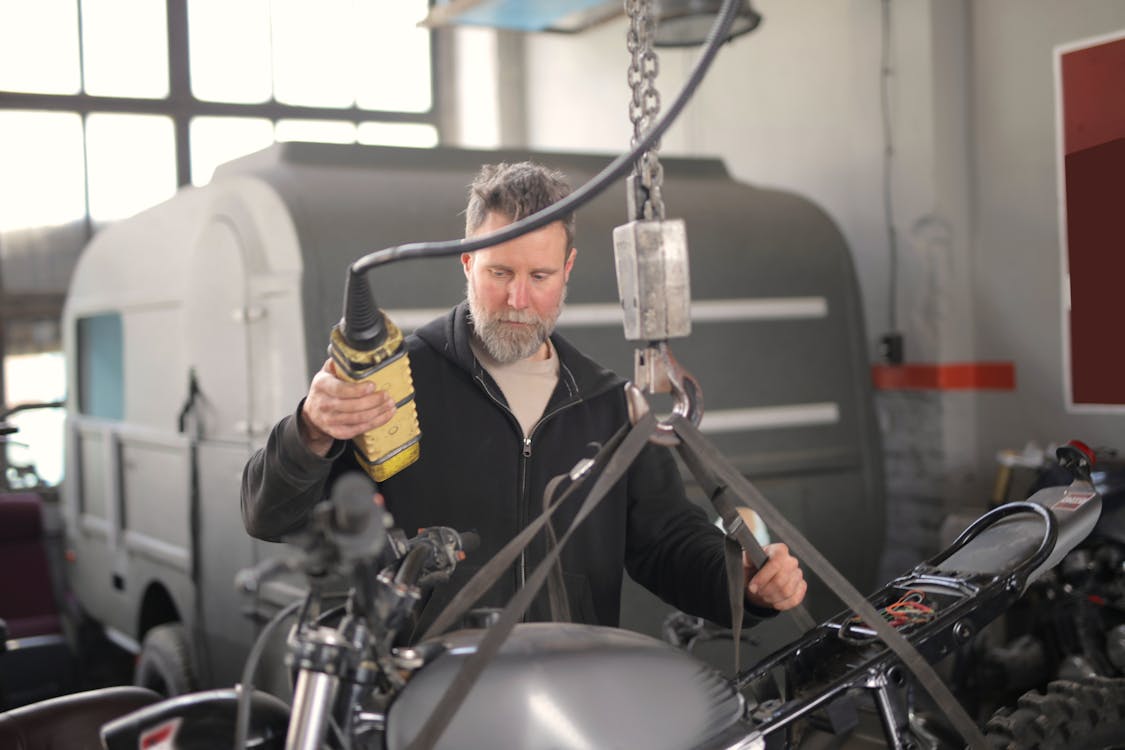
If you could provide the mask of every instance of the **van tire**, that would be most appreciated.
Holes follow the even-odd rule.
[[[1125,679],[1094,677],[1076,681],[1054,681],[1048,685],[1046,694],[1030,691],[1021,696],[1016,706],[999,709],[984,727],[991,747],[1006,750],[1020,750],[1024,748],[1040,748],[1044,750],[1089,750],[1125,747]]]
[[[198,682],[192,659],[186,628],[180,623],[168,623],[151,628],[144,638],[141,652],[134,671],[134,685],[149,688],[168,697],[189,693],[198,689]]]

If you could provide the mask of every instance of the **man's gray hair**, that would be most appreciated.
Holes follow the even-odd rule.
[[[537,212],[569,195],[571,188],[565,176],[560,172],[529,161],[511,164],[505,163],[483,165],[470,187],[466,213],[465,234],[470,237],[479,229],[491,212],[498,212],[514,222]],[[566,233],[566,251],[573,247],[576,221],[574,211],[561,217]]]

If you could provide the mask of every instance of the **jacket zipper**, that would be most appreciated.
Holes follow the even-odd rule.
[[[528,478],[530,471],[529,467],[532,454],[532,437],[543,423],[565,409],[583,402],[581,397],[561,405],[549,413],[543,415],[533,424],[529,433],[523,440],[521,470],[520,511],[529,511],[525,513],[519,513],[525,517],[519,519],[519,526],[521,530],[529,521],[531,499],[529,495]],[[520,552],[518,572],[520,589],[526,584],[526,548]]]
[[[528,483],[529,465],[532,454],[532,437],[543,423],[565,409],[578,404],[583,401],[580,397],[563,404],[543,416],[533,424],[529,434],[523,437],[521,453],[519,489],[517,501],[517,529],[522,530],[528,522],[528,510],[530,503]],[[522,428],[512,411],[503,402],[496,398],[480,376],[473,377],[492,401],[508,415],[518,430],[522,433]],[[517,569],[517,590],[522,589],[526,582],[526,549],[520,551]]]
[[[530,456],[530,437],[525,437],[521,453],[523,457],[520,463],[520,473],[516,508],[517,514],[517,529],[522,529],[526,522],[523,510],[526,504],[523,500],[526,490],[527,461]],[[518,421],[508,406],[495,396],[480,376],[473,376],[481,388],[497,407],[507,414],[518,432],[523,433]],[[526,565],[525,552],[521,551],[517,566],[516,581],[517,591],[522,588],[526,580]]]

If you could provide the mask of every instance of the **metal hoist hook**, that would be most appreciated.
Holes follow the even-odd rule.
[[[673,355],[665,340],[635,352],[635,370],[637,383],[630,382],[625,385],[630,419],[634,424],[651,409],[644,393],[670,393],[674,396],[673,414],[682,417],[699,426],[703,412],[703,396],[699,383],[693,375],[681,366]],[[650,441],[657,444],[671,447],[680,444],[671,422],[671,416],[657,420],[657,428]]]

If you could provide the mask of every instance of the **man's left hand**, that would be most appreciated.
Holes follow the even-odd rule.
[[[780,543],[775,543],[762,547],[769,558],[757,573],[744,551],[743,560],[747,598],[753,605],[782,611],[794,608],[802,602],[807,589],[807,585],[797,559],[790,554],[787,545]]]

